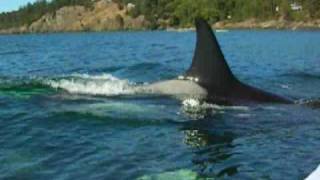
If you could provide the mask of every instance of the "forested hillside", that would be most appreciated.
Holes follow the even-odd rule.
[[[317,19],[320,19],[320,0],[112,0],[122,6],[126,6],[130,3],[134,7],[127,14],[133,17],[137,17],[143,14],[148,22],[148,28],[156,28],[165,26],[184,27],[192,25],[193,21],[196,17],[202,17],[213,23],[221,21],[236,22],[252,19],[259,21],[283,19],[287,21],[309,21]],[[66,6],[80,5],[90,9],[96,0],[53,0],[49,1],[43,0],[39,0],[32,4],[28,4],[17,11],[4,13],[0,13],[0,29],[6,29],[25,25],[29,25],[40,18],[44,15],[50,13],[54,16],[54,13],[59,9]]]
[[[226,20],[237,22],[252,18],[263,21],[266,20],[282,18],[286,20],[293,21],[309,20],[313,19],[320,18],[320,0],[119,0],[123,3],[132,3],[136,5],[133,15],[144,14],[148,20],[156,25],[159,19],[168,20],[171,25],[191,25],[195,17],[203,17],[213,23]]]

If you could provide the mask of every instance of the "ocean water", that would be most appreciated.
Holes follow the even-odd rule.
[[[315,106],[272,104],[254,104],[247,106],[234,106],[228,107],[200,103],[192,99],[180,100],[175,98],[155,95],[147,96],[137,92],[137,87],[144,84],[176,77],[184,72],[190,65],[195,43],[195,32],[183,32],[185,33],[156,31],[151,32],[69,33],[30,35],[0,35],[0,179],[162,179],[275,179],[288,180],[303,179],[320,164],[320,108]],[[320,31],[272,31],[234,30],[223,33],[216,33],[234,74],[247,83],[298,101],[315,100],[320,99]]]

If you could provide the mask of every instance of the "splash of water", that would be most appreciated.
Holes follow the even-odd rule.
[[[119,79],[109,74],[96,75],[80,74],[75,74],[70,77],[60,79],[56,80],[49,80],[45,83],[53,88],[62,89],[70,93],[79,94],[99,95],[110,96],[120,95],[133,94],[136,92],[136,88],[135,84],[130,82],[126,80]]]
[[[182,112],[188,116],[195,120],[204,118],[206,115],[211,114],[209,115],[218,114],[222,114],[226,111],[230,110],[235,111],[241,111],[241,112],[250,110],[249,107],[245,106],[223,106],[215,104],[205,103],[207,102],[201,102],[200,100],[196,99],[185,99],[182,103]]]

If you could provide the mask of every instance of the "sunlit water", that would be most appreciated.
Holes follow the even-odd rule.
[[[191,63],[196,35],[192,32],[181,33],[171,32],[117,32],[113,33],[89,33],[34,35],[0,35],[0,179],[148,179],[152,178],[181,179],[213,178],[220,179],[303,179],[320,164],[320,108],[313,108],[303,105],[253,104],[249,106],[240,106],[226,107],[203,103],[191,99],[183,100],[155,95],[141,95],[138,87],[142,84],[176,77],[187,69]],[[233,71],[241,80],[275,93],[297,100],[320,99],[320,31],[231,31],[217,34],[226,57]]]

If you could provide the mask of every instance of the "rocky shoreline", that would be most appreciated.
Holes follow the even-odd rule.
[[[148,26],[148,22],[145,20],[144,16],[139,16],[134,18],[128,15],[129,7],[122,7],[118,4],[110,1],[101,0],[95,3],[94,3],[93,7],[89,9],[82,6],[70,6],[64,7],[58,10],[53,14],[46,14],[36,21],[32,23],[28,26],[27,25],[20,27],[0,30],[0,34],[12,34],[35,33],[60,32],[71,32],[94,31],[107,31],[124,30],[128,29],[133,30],[138,30],[144,29]]]
[[[292,30],[301,29],[320,29],[320,18],[319,20],[307,21],[289,21],[281,19],[277,20],[259,21],[258,21],[254,19],[250,19],[245,21],[239,22],[218,22],[213,25],[214,28],[219,29],[288,29]]]
[[[27,25],[20,27],[0,30],[0,34],[13,34],[36,33],[65,32],[78,32],[91,31],[95,32],[106,31],[131,30],[148,30],[149,22],[142,15],[134,18],[129,15],[130,7],[126,6],[121,6],[118,4],[111,1],[101,0],[94,3],[93,7],[89,9],[82,6],[72,6],[64,7],[58,10],[53,14],[46,14],[39,19],[28,26]],[[288,29],[292,30],[301,29],[320,29],[320,20],[304,21],[288,21],[283,19],[263,21],[259,21],[254,19],[250,19],[242,22],[222,21],[214,24],[211,26],[216,29]],[[180,31],[192,30],[192,27],[183,28],[177,27],[162,26],[160,29],[166,29],[170,31]]]

